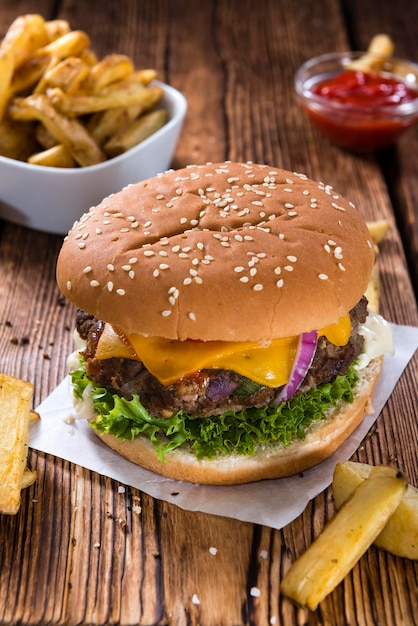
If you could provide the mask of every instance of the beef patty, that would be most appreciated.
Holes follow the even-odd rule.
[[[96,359],[95,354],[99,338],[104,327],[104,322],[78,309],[76,319],[76,327],[79,334],[86,342],[85,357],[87,375],[100,386],[130,399],[134,393],[139,396],[142,403],[151,414],[162,417],[170,417],[181,410],[197,417],[219,415],[228,411],[251,407],[261,407],[269,405],[278,397],[282,388],[271,388],[260,385],[230,370],[203,369],[168,386],[163,385],[149,372],[141,361],[121,358]],[[358,326],[367,319],[367,301],[364,296],[350,312],[352,328],[348,343],[344,346],[334,346],[323,335],[319,338],[313,361],[304,380],[296,394],[301,394],[321,383],[329,382],[338,375],[344,375],[355,358],[361,353],[363,346],[363,337],[358,334]]]

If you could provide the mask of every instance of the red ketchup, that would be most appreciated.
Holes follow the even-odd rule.
[[[350,150],[367,151],[378,149],[395,141],[403,132],[417,121],[417,115],[404,115],[395,110],[399,105],[410,103],[418,99],[418,92],[407,85],[400,79],[377,72],[367,72],[348,70],[330,78],[318,81],[311,86],[310,92],[330,101],[330,107],[324,108],[320,105],[306,110],[316,126],[330,139],[339,145]],[[348,111],[339,105],[349,105],[353,108]]]

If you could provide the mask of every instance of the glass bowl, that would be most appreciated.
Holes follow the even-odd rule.
[[[379,78],[398,80],[412,92],[412,99],[408,102],[377,104],[361,102],[358,99],[355,103],[341,99],[337,101],[314,92],[315,85],[324,80],[330,80],[350,69],[350,63],[370,53],[362,52],[337,52],[321,55],[309,60],[300,67],[295,76],[295,85],[296,99],[315,127],[332,142],[350,151],[368,152],[382,148],[394,142],[410,128],[418,119],[418,65],[406,60],[394,58],[377,59],[379,70],[370,70],[370,74],[377,72]]]
[[[92,206],[96,205],[106,196],[121,189],[125,186],[153,176],[169,168],[188,105],[183,95],[172,87],[156,81],[164,90],[160,106],[168,110],[169,119],[163,127],[139,144],[122,154],[99,164],[81,168],[56,168],[36,165],[0,156],[0,219],[19,224],[37,230],[60,235],[66,234],[77,219]]]

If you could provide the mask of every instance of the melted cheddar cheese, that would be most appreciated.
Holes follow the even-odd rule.
[[[169,385],[202,369],[229,369],[260,384],[273,388],[283,385],[288,381],[297,352],[299,336],[272,340],[268,346],[260,346],[257,342],[193,341],[183,341],[171,340],[159,337],[146,337],[136,334],[124,334],[106,323],[97,347],[96,358],[105,359],[114,357],[136,359],[142,361],[148,370],[164,385]],[[351,330],[351,324],[349,314],[339,319],[338,323],[325,327],[319,331],[319,336],[324,335],[332,344],[341,346],[347,344]]]

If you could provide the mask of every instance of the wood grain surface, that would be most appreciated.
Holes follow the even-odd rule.
[[[306,549],[335,511],[329,489],[310,502],[301,516],[280,531],[227,518],[188,512],[53,456],[30,451],[29,462],[39,475],[36,484],[24,492],[20,511],[15,517],[0,516],[0,623],[15,625],[140,625],[195,626],[310,625],[413,626],[418,616],[418,563],[370,548],[339,587],[313,613],[298,608],[279,595],[280,581],[294,559]],[[2,0],[0,7],[0,38],[17,15],[37,11],[47,18],[64,17],[76,28],[89,32],[96,53],[120,52],[130,54],[138,67],[156,67],[160,79],[183,91],[188,101],[188,113],[172,167],[227,159],[257,161],[306,173],[310,177],[331,184],[359,207],[366,219],[387,219],[391,226],[379,258],[382,288],[381,311],[386,318],[399,324],[418,325],[416,297],[418,258],[418,128],[414,129],[395,146],[373,155],[356,156],[343,152],[318,135],[294,103],[293,76],[300,63],[325,51],[365,48],[374,34],[386,31],[395,41],[397,54],[418,61],[418,3],[407,0],[299,0],[224,0],[200,2],[189,0],[36,0]],[[34,406],[46,398],[66,374],[66,357],[71,351],[75,309],[62,299],[55,282],[55,264],[62,238],[2,222],[0,226],[0,370],[29,380],[35,384]],[[378,419],[353,459],[397,466],[418,486],[417,355],[415,355]]]

